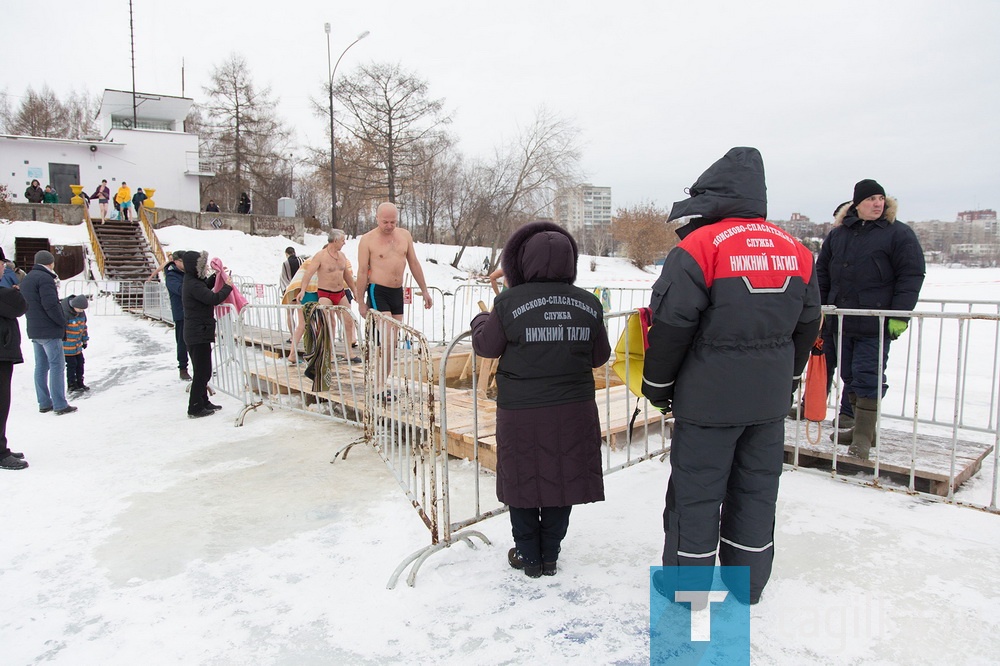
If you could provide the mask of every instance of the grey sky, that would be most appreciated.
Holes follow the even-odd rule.
[[[615,208],[650,199],[663,206],[685,197],[682,189],[734,144],[759,147],[767,170],[770,218],[781,220],[798,211],[817,221],[830,220],[835,205],[849,198],[855,181],[874,177],[899,201],[902,220],[953,219],[959,210],[1000,207],[998,113],[1000,106],[1000,39],[1000,3],[993,0],[804,2],[800,1],[576,2],[509,0],[505,3],[383,0],[352,3],[304,1],[240,3],[134,0],[138,91],[181,95],[181,59],[186,61],[186,95],[200,102],[212,68],[234,51],[245,55],[259,85],[271,85],[280,113],[295,128],[299,144],[325,145],[324,121],[311,115],[309,96],[319,96],[328,70],[324,22],[331,22],[333,59],[364,29],[372,33],[344,56],[337,77],[368,61],[396,62],[428,81],[432,96],[444,98],[464,155],[483,156],[530,121],[541,104],[582,128],[584,166],[590,183],[612,186]],[[130,89],[128,2],[50,0],[42,5],[18,1],[3,9],[5,39],[0,44],[6,89],[15,108],[26,86],[47,83],[61,95],[73,88],[99,94],[104,88]]]

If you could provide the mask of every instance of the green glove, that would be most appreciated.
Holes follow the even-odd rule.
[[[890,340],[895,340],[901,336],[906,330],[908,326],[907,322],[902,320],[890,318],[888,321],[888,332]]]

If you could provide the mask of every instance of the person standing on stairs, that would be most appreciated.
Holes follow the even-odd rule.
[[[132,198],[131,191],[124,180],[115,196],[115,201],[118,205],[120,210],[121,219],[125,221],[130,221],[130,215],[129,210],[132,205]]]
[[[111,198],[110,191],[106,179],[99,184],[90,198],[98,200],[101,217],[101,224],[106,222],[108,215],[108,205]]]
[[[817,271],[822,303],[846,309],[862,309],[910,311],[916,306],[925,275],[925,263],[922,248],[912,228],[897,220],[898,201],[886,196],[884,188],[875,180],[865,179],[855,185],[853,199],[840,207],[835,216],[834,226],[824,241],[817,260]],[[843,317],[842,347],[839,351],[840,371],[847,397],[854,406],[854,427],[846,431],[831,433],[833,441],[849,445],[848,454],[868,461],[871,447],[875,445],[878,401],[888,389],[884,372],[891,341],[897,339],[907,328],[909,319],[868,316]],[[883,371],[881,378],[877,376],[880,363]]]

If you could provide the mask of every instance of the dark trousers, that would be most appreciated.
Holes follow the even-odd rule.
[[[178,369],[185,370],[188,368],[188,350],[184,340],[184,319],[175,320],[174,324]]]
[[[750,598],[759,597],[770,576],[773,559],[773,536],[776,500],[783,461],[784,421],[748,426],[720,427],[703,427],[676,420],[671,446],[671,471],[663,516],[665,539],[662,566],[715,566],[717,553],[722,566],[746,566],[750,568]]]
[[[11,398],[11,384],[13,368],[14,363],[6,362],[0,362],[0,459],[7,457],[10,453],[10,449],[7,447],[6,426],[10,410]]]
[[[887,364],[890,342],[888,338],[883,341],[881,382],[878,375],[879,357],[879,337],[858,337],[845,335],[842,342],[843,346],[840,371],[844,386],[845,396],[851,392],[859,398],[878,398],[880,389],[883,397],[888,387],[884,371]]]
[[[66,374],[67,386],[70,388],[78,387],[83,385],[84,377],[84,356],[82,352],[75,355],[69,355],[65,357],[66,365]]]
[[[187,349],[193,367],[191,388],[189,398],[188,414],[195,414],[205,409],[205,405],[208,401],[207,389],[208,383],[212,375],[212,348],[211,343],[200,343],[188,345]]]
[[[560,551],[560,545],[568,529],[571,506],[561,507],[521,508],[510,507],[509,511],[514,542],[516,547],[529,564],[536,564],[541,561],[548,562],[556,562]]]

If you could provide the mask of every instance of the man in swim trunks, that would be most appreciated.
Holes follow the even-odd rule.
[[[434,304],[426,285],[422,268],[417,258],[411,234],[407,230],[398,228],[398,210],[394,204],[386,202],[379,205],[376,214],[377,227],[361,237],[358,249],[358,294],[363,294],[359,301],[359,310],[362,317],[366,316],[369,308],[388,313],[401,322],[403,318],[403,293],[402,288],[405,269],[409,265],[410,272],[422,292],[425,309],[430,309]]]
[[[333,229],[328,236],[328,244],[314,256],[305,269],[302,278],[302,284],[308,284],[314,274],[318,274],[318,288],[317,293],[319,305],[341,305],[350,306],[350,302],[345,300],[345,287],[357,292],[351,264],[342,250],[346,241],[346,234],[341,229]],[[345,336],[348,346],[348,357],[352,356],[352,349],[356,343],[354,326],[347,313],[341,313],[341,320],[345,328]],[[361,362],[355,350],[354,355],[351,362]]]

